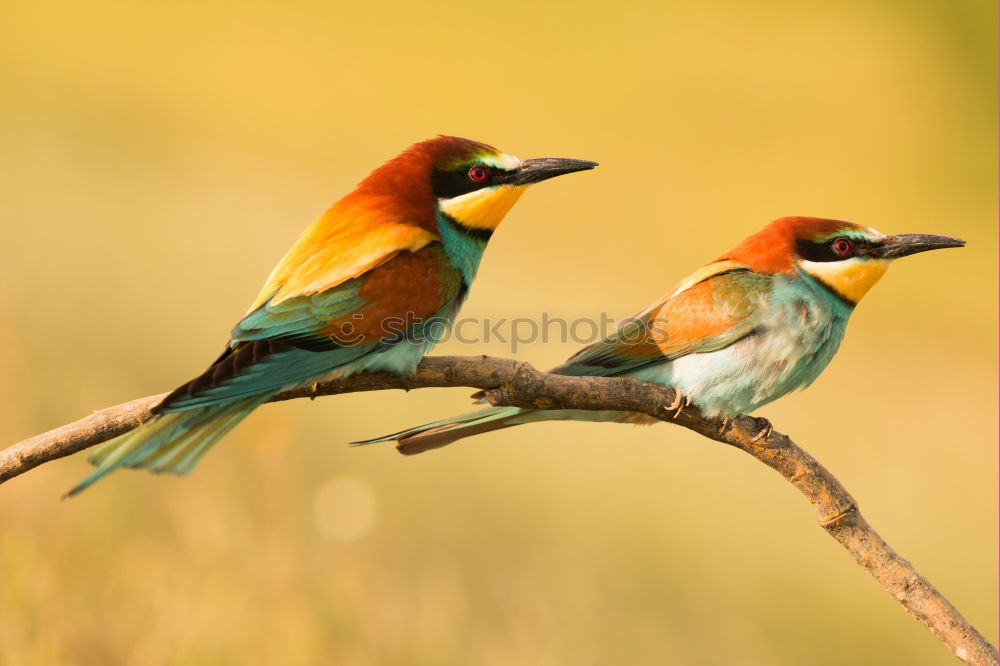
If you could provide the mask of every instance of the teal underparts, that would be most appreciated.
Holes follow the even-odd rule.
[[[696,353],[627,373],[631,377],[676,387],[708,415],[748,413],[795,390],[808,387],[825,369],[839,348],[852,307],[809,276],[803,274],[792,277],[776,276],[765,300],[752,315],[753,333],[722,349],[705,353]]]
[[[436,214],[437,221],[443,247],[453,265],[461,272],[464,281],[467,286],[471,284],[475,277],[488,240],[475,234],[446,214],[439,210]]]

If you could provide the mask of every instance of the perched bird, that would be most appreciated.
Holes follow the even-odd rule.
[[[748,413],[794,390],[809,386],[827,366],[838,348],[854,306],[881,277],[893,259],[928,250],[964,246],[963,240],[931,235],[907,234],[890,236],[849,222],[805,217],[783,217],[684,279],[668,296],[627,320],[612,336],[583,349],[550,372],[560,375],[626,377],[653,382],[677,389],[682,397],[673,408],[695,405],[705,414],[732,416]],[[655,419],[641,414],[614,411],[542,410],[511,407],[490,407],[466,414],[356,444],[398,440],[398,450],[408,455],[439,447],[468,436],[537,421],[562,420],[655,423]]]
[[[590,161],[548,158],[521,160],[482,143],[455,137],[442,136],[413,145],[377,169],[307,228],[273,271],[243,319],[234,327],[226,350],[204,373],[173,391],[154,409],[155,418],[131,433],[101,446],[89,459],[97,468],[70,492],[72,496],[118,467],[146,468],[153,471],[187,474],[216,442],[256,408],[281,390],[311,385],[322,380],[374,369],[410,374],[442,333],[442,324],[449,325],[466,296],[492,233],[529,184],[598,166]]]

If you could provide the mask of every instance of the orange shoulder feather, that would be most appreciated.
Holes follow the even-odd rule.
[[[254,310],[270,299],[273,304],[295,296],[312,294],[324,291],[363,274],[387,261],[401,251],[416,252],[439,237],[421,226],[398,221],[384,211],[377,200],[357,201],[357,197],[349,196],[336,204],[322,216],[311,224],[271,273],[250,309]]]

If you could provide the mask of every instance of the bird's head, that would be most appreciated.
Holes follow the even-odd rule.
[[[413,145],[374,171],[355,191],[355,195],[368,197],[394,209],[391,213],[401,216],[432,231],[436,231],[436,213],[442,213],[461,226],[487,236],[496,228],[527,186],[560,175],[594,168],[598,163],[583,160],[551,158],[521,160],[486,144],[457,137],[440,136]]]
[[[542,158],[523,160],[482,144],[474,144],[470,146],[456,146],[455,150],[446,152],[434,165],[431,174],[431,184],[438,210],[465,228],[488,234],[492,232],[528,186],[556,176],[594,168],[598,164],[588,161],[559,158]]]
[[[748,238],[722,258],[737,262],[759,272],[793,274],[801,272],[817,280],[850,304],[856,304],[881,277],[892,260],[928,250],[964,246],[966,241],[943,236],[917,234],[885,235],[873,229],[844,221],[803,217],[787,217],[776,220],[759,232]]]

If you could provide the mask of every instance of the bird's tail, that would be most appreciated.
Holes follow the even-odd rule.
[[[657,420],[644,415],[620,411],[558,410],[529,409],[514,407],[489,407],[477,411],[419,426],[381,437],[351,443],[355,445],[365,445],[393,440],[397,441],[397,448],[402,454],[410,455],[445,446],[460,439],[522,424],[553,420],[564,421],[606,422],[630,423],[640,425],[654,424]]]
[[[356,445],[364,445],[393,440],[397,441],[397,448],[401,453],[410,455],[441,447],[463,438],[538,420],[545,420],[548,416],[538,417],[541,411],[510,407],[489,407],[471,413],[419,426],[385,436],[352,443]]]
[[[120,467],[143,468],[156,472],[167,472],[184,475],[191,471],[212,446],[257,407],[266,402],[270,393],[185,411],[163,413],[131,432],[101,445],[90,455],[89,460],[96,468],[89,476],[68,492],[67,496],[76,495],[110,472]]]

